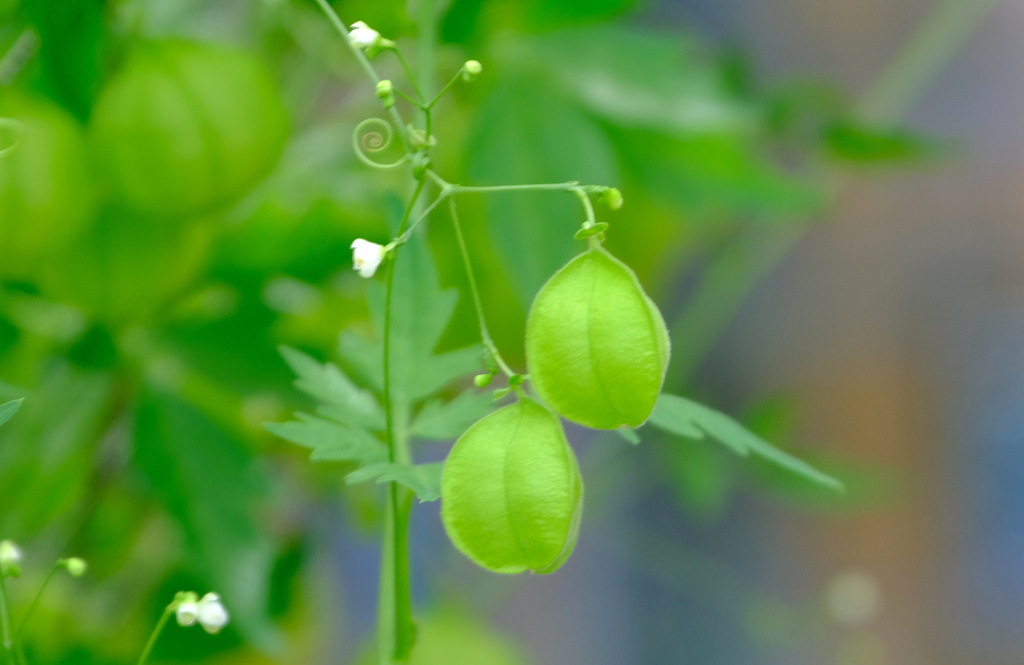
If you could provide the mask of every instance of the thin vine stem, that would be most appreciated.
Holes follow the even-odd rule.
[[[57,562],[50,570],[25,613],[16,632],[16,637],[20,639],[30,618],[38,605],[46,589],[55,575],[62,566],[61,562]]]
[[[466,66],[462,66],[442,89],[437,94],[430,102],[425,104],[426,109],[432,109],[457,82],[462,76]]]
[[[174,612],[173,605],[169,605],[165,609],[162,615],[150,636],[145,647],[136,665],[144,665],[148,659],[150,654],[173,612]]]
[[[421,108],[426,107],[425,97],[417,81],[417,79],[403,54],[396,44],[391,49],[395,54],[405,72],[407,78],[410,82],[418,99],[415,103]]]
[[[12,661],[17,662],[17,652],[15,649],[16,639],[12,628],[11,613],[4,575],[0,575],[0,633],[2,633],[2,644],[5,657],[4,661]]]
[[[338,15],[326,0],[315,0],[335,28],[341,35],[344,41],[360,65],[375,84],[382,80],[362,51],[351,43],[349,39],[349,31]],[[388,109],[393,119],[406,151],[411,154],[412,148],[404,129],[406,125],[399,112],[394,106]]]
[[[458,217],[454,198],[449,198],[450,211],[453,225],[464,264],[481,334],[482,342],[500,369],[510,378],[516,373],[506,364],[491,337],[486,322],[481,299],[475,277],[467,247]]]

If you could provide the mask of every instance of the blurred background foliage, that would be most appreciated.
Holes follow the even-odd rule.
[[[0,148],[21,142],[0,164],[0,400],[27,397],[23,411],[0,432],[0,536],[18,540],[30,556],[15,595],[22,610],[53,557],[74,554],[90,561],[87,581],[60,580],[39,609],[27,649],[34,663],[132,663],[161,609],[179,589],[218,590],[233,613],[232,627],[216,638],[177,629],[157,647],[155,662],[335,662],[355,655],[373,622],[373,536],[379,522],[379,487],[345,486],[333,465],[316,466],[262,428],[305,404],[278,349],[285,344],[336,362],[339,331],[373,335],[366,286],[351,270],[349,244],[357,236],[385,242],[387,217],[405,176],[369,170],[352,155],[351,131],[362,118],[383,115],[371,87],[321,13],[310,1],[0,0],[0,115],[24,124],[0,127]],[[609,220],[608,248],[634,267],[670,322],[675,347],[667,388],[702,396],[693,374],[748,290],[832,204],[845,173],[918,166],[944,152],[943,146],[889,123],[866,123],[840,88],[825,81],[764,82],[742,48],[714,45],[696,29],[657,20],[656,4],[627,0],[455,0],[437,5],[435,50],[417,49],[421,29],[403,1],[335,2],[345,21],[363,20],[401,43],[413,60],[435,57],[438,84],[470,57],[484,63],[484,75],[473,85],[458,85],[438,108],[436,167],[451,183],[484,184],[577,180],[622,188],[627,205]],[[847,480],[851,492],[839,499],[765,468],[741,466],[704,442],[658,443],[652,434],[635,450],[615,439],[591,446],[590,434],[576,430],[588,486],[587,529],[600,529],[608,505],[640,506],[653,495],[676,502],[664,509],[715,520],[743,487],[753,484],[817,510],[853,510],[892,495],[892,478],[834,460],[814,460]],[[463,217],[496,341],[509,360],[522,367],[524,315],[537,288],[577,250],[578,203],[560,192],[463,197]],[[422,644],[414,663],[528,663],[529,649],[497,635],[486,618],[518,591],[516,580],[483,579],[447,549],[426,507],[416,552]],[[754,604],[751,632],[804,640],[802,610],[776,606],[769,596]],[[443,284],[465,291],[450,226],[439,211],[426,232]],[[744,422],[782,446],[792,445],[792,406],[776,400],[752,406]],[[438,348],[460,348],[478,341],[470,302],[462,297]],[[735,581],[697,553],[675,550],[666,560],[713,569],[701,583],[728,596]],[[620,477],[643,477],[641,495],[616,490]],[[378,66],[399,81],[396,63],[383,56]],[[436,460],[445,449],[425,445],[419,454]],[[480,589],[455,591],[469,574]]]

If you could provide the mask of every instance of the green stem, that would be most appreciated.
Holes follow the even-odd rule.
[[[396,45],[389,49],[394,52],[405,72],[407,78],[411,83],[418,99],[415,103],[422,109],[425,105],[425,98],[422,91],[412,70],[402,52]]]
[[[473,186],[451,185],[453,193],[485,193],[519,191],[574,191],[580,188],[580,182],[575,182],[540,184],[502,185],[494,186]]]
[[[29,620],[41,599],[44,592],[58,570],[62,567],[58,561],[51,569],[44,580],[31,603],[22,620],[16,633],[19,640]]]
[[[451,189],[443,189],[438,197],[421,213],[417,217],[401,235],[397,236],[391,244],[396,247],[401,245],[408,241],[417,227],[421,224],[438,205],[451,195]]]
[[[454,198],[449,199],[451,216],[459,247],[464,264],[480,329],[483,344],[501,370],[509,377],[515,374],[502,358],[489,332],[484,315],[482,303],[467,247],[458,217]]]
[[[411,615],[411,596],[407,536],[411,499],[408,491],[391,481],[389,488],[387,504],[388,515],[382,552],[378,610],[378,660],[382,665],[405,660],[412,647],[415,630]],[[408,462],[410,457],[405,437],[396,437],[395,419],[390,366],[392,307],[395,270],[399,245],[395,245],[391,250],[386,269],[385,310],[383,337],[383,397],[385,412],[385,436],[390,462]],[[426,183],[426,179],[419,179],[397,230],[402,235]]]
[[[456,73],[434,98],[430,102],[425,105],[427,109],[432,109],[444,96],[449,90],[461,77],[464,70],[464,66],[456,72]]]
[[[174,605],[169,605],[165,610],[157,624],[137,662],[137,665],[144,665],[148,658],[156,642],[166,625],[170,617],[174,612]]]
[[[326,0],[315,0],[335,28],[341,35],[344,41],[360,65],[375,84],[379,83],[381,79],[361,49],[351,44],[349,40],[349,31],[334,10]],[[405,131],[406,124],[395,107],[391,107],[388,111],[392,117],[407,153],[412,153],[412,148]]]
[[[0,575],[0,633],[2,633],[2,645],[5,656],[4,661],[9,661],[16,662],[17,657],[15,647],[15,635],[12,628],[11,613],[4,575]]]

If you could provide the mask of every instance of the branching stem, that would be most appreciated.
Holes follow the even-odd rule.
[[[480,329],[483,344],[503,373],[510,377],[515,374],[503,359],[491,337],[486,323],[482,304],[470,258],[459,221],[454,198],[449,198],[450,213],[466,272]]]

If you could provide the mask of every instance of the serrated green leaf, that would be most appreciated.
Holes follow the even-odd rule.
[[[432,395],[455,379],[481,367],[481,349],[476,346],[440,353],[434,351],[453,314],[458,296],[454,290],[441,290],[434,260],[423,242],[411,242],[404,246],[397,261],[392,304],[391,331],[391,396],[397,412],[403,413],[412,405]],[[383,386],[382,345],[346,331],[339,338],[339,353],[351,369],[380,392]],[[370,282],[370,306],[377,331],[382,331],[384,322],[384,288],[375,282]]]
[[[387,460],[387,448],[383,443],[367,431],[340,423],[329,421],[306,414],[300,413],[296,415],[299,420],[282,423],[266,423],[265,428],[272,433],[288,441],[312,450],[310,459],[314,461],[343,461],[361,464],[371,464]]]
[[[789,471],[831,489],[842,490],[844,484],[831,476],[819,471],[805,462],[777,448],[748,430],[730,417],[698,403],[675,395],[661,394],[650,423],[672,433],[693,438],[694,430],[707,434],[739,455],[746,456],[752,453]]]
[[[346,482],[353,483],[374,479],[378,483],[395,481],[414,491],[421,502],[431,502],[440,498],[441,489],[441,478],[444,466],[443,462],[413,465],[385,462],[381,462],[364,466],[349,474],[346,478]]]
[[[384,417],[381,407],[371,393],[359,388],[335,365],[330,363],[322,364],[311,357],[295,349],[284,346],[280,348],[281,354],[297,376],[295,383],[297,388],[326,405],[317,410],[321,415],[362,428],[378,430],[384,429]]]
[[[20,408],[24,399],[19,399],[0,404],[0,425],[2,425],[13,417]]]
[[[272,545],[252,507],[264,501],[269,493],[268,478],[254,467],[254,460],[244,443],[212,421],[195,406],[167,393],[152,391],[140,397],[135,420],[135,466],[141,471],[168,512],[183,529],[187,543],[186,552],[198,574],[209,587],[218,591],[232,614],[232,621],[249,641],[269,650],[281,648],[281,637],[268,615],[268,593],[273,561]]]
[[[458,437],[471,425],[494,409],[493,395],[489,392],[479,393],[468,389],[447,403],[437,399],[426,402],[413,421],[411,428],[411,434],[422,438],[444,440]]]
[[[693,439],[703,439],[705,435],[703,430],[696,425],[694,418],[694,410],[691,406],[692,403],[674,395],[662,393],[658,398],[648,423],[670,433]],[[740,455],[744,456],[748,453],[744,447],[736,447],[732,450]]]

